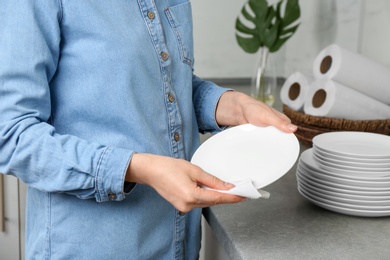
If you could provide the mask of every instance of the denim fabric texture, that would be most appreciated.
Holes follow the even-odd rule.
[[[200,246],[200,209],[182,215],[149,186],[124,184],[125,173],[134,153],[151,153],[190,160],[199,143],[199,132],[220,131],[215,119],[216,104],[225,89],[194,75],[191,3],[186,0],[2,0],[0,11],[0,172],[15,176],[28,185],[27,206],[26,259],[197,259]]]

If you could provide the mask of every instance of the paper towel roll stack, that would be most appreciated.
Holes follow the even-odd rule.
[[[311,82],[313,81],[313,77],[304,74],[300,72],[295,72],[290,75],[286,80],[283,85],[281,89],[280,97],[282,102],[287,105],[292,109],[296,111],[303,111],[303,108],[307,94],[309,90]]]
[[[321,51],[315,59],[313,66],[313,76],[307,86],[308,77],[296,72],[289,76],[283,86],[280,94],[282,102],[288,106],[293,110],[300,111],[303,109],[304,113],[315,116],[319,116],[341,118],[355,120],[371,120],[390,119],[390,68],[367,58],[361,55],[342,48],[336,44],[332,44]],[[296,91],[298,84],[300,92]]]
[[[331,79],[345,86],[347,86],[386,104],[390,105],[390,69],[387,67],[379,63],[369,59],[361,55],[342,48],[336,44],[332,44],[320,52],[314,62],[313,73],[316,78],[324,78]]]

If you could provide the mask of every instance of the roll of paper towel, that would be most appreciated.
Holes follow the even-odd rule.
[[[313,77],[304,74],[300,72],[294,72],[287,78],[283,85],[281,89],[280,95],[281,101],[293,110],[298,111],[303,111],[303,107],[310,85],[313,81]]]
[[[313,75],[317,78],[326,78],[331,79],[346,86],[354,89],[386,104],[390,105],[390,68],[361,55],[342,48],[336,44],[332,44],[320,52],[318,56],[315,59],[313,66]]]
[[[355,90],[328,79],[317,79],[311,84],[304,106],[304,113],[316,116],[323,116],[356,120],[369,120],[386,119],[390,118],[390,106],[387,105],[379,101],[365,95]]]

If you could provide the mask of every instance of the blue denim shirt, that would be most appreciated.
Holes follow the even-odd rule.
[[[193,49],[191,7],[189,0],[38,0],[2,0],[0,11],[0,172],[15,176],[28,184],[26,244],[26,259],[196,259],[200,246],[200,209],[182,215],[149,186],[125,184],[124,177],[133,153],[153,153],[189,160],[199,144],[199,132],[220,130],[215,120],[215,108],[222,93],[227,90],[193,75],[194,58]]]

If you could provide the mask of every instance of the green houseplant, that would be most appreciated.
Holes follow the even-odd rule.
[[[260,100],[272,105],[274,100],[271,89],[276,87],[276,77],[267,78],[267,69],[268,55],[279,50],[288,39],[295,33],[299,26],[298,20],[300,17],[300,11],[299,0],[279,0],[276,4],[269,5],[267,0],[248,0],[241,9],[241,14],[237,17],[235,26],[236,30],[236,39],[240,47],[247,53],[259,53],[255,73],[252,79],[252,84],[251,95]]]

